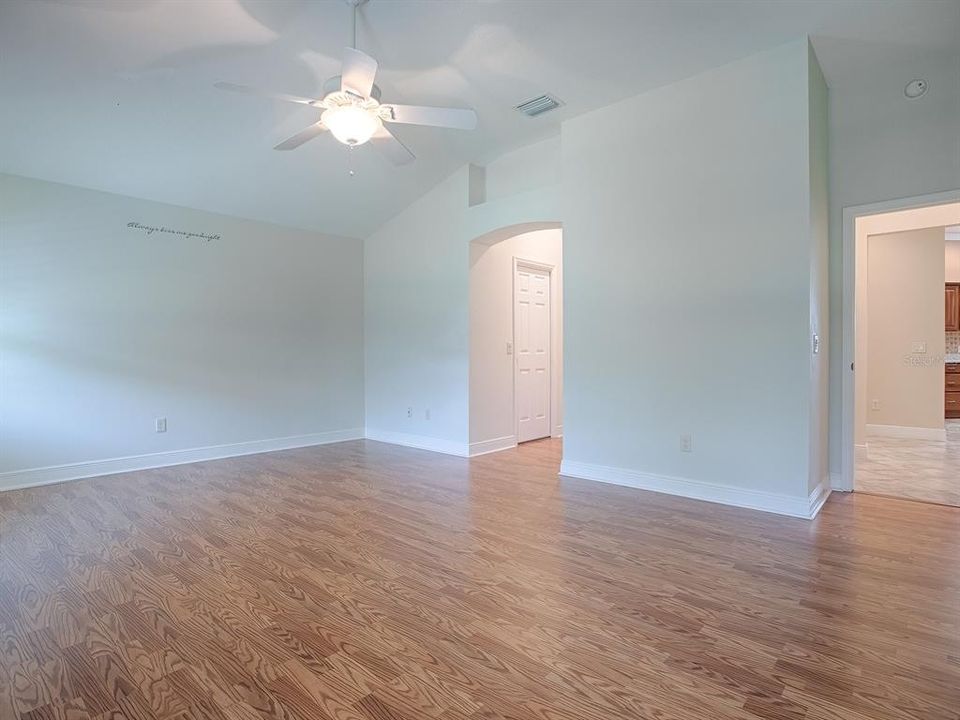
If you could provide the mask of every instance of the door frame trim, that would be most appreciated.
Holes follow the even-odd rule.
[[[960,189],[844,207],[842,211],[842,314],[841,318],[842,336],[840,379],[841,401],[841,461],[840,476],[833,479],[832,489],[840,491],[854,491],[855,448],[854,443],[855,379],[851,365],[855,359],[855,285],[856,281],[855,262],[856,220],[861,217],[903,210],[916,209],[960,201]]]
[[[554,399],[553,384],[554,356],[553,349],[554,277],[555,265],[526,259],[518,256],[513,256],[513,270],[511,282],[511,304],[513,357],[512,388],[513,392],[514,428],[517,444],[521,443],[519,429],[519,414],[517,384],[517,354],[516,331],[516,296],[517,288],[516,283],[517,273],[520,268],[525,268],[539,272],[545,272],[548,276],[548,286],[550,294],[550,312],[548,320],[548,346],[550,350],[550,356],[548,372],[548,392],[549,396],[548,409],[548,438],[553,436]]]

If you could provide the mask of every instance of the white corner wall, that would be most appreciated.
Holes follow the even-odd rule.
[[[567,121],[562,130],[565,283],[565,400],[563,473],[809,517],[826,496],[823,485],[810,491],[812,413],[816,412],[810,353],[811,313],[814,223],[823,199],[811,197],[823,180],[810,177],[823,149],[811,147],[810,49],[805,39]],[[693,453],[680,452],[682,434],[692,435]]]
[[[485,166],[485,197],[488,202],[559,184],[561,175],[560,134],[520,148],[499,157]]]
[[[830,314],[830,474],[840,475],[843,444],[842,431],[842,381],[844,371],[842,340],[844,332],[843,305],[843,208],[960,189],[960,75],[955,54],[951,57],[913,58],[909,75],[897,80],[883,73],[871,82],[831,89],[829,121],[830,139],[830,283],[832,300]],[[902,84],[912,77],[922,77],[928,81],[929,90],[922,98],[912,101],[903,97]]]
[[[810,276],[810,341],[818,343],[817,352],[810,354],[810,459],[808,481],[808,493],[816,493],[818,486],[830,487],[829,454],[829,244],[828,230],[829,212],[828,87],[814,51],[808,41],[808,119],[810,234],[811,259]]]
[[[359,437],[363,426],[362,248],[359,242],[27,178],[0,176],[0,488]],[[129,222],[222,236],[212,241],[127,228]],[[154,432],[157,417],[167,417],[167,433]]]
[[[364,243],[364,319],[366,402],[366,435],[372,439],[464,456],[470,454],[469,377],[470,354],[469,275],[470,242],[482,237],[490,243],[524,232],[556,225],[560,214],[558,186],[528,166],[507,155],[496,162],[497,196],[471,206],[470,200],[486,197],[486,192],[471,192],[471,168],[465,165],[371,235]],[[535,148],[538,156],[549,150],[549,144]],[[519,175],[508,182],[510,172]]]
[[[515,356],[506,352],[507,343],[513,341],[513,291],[514,257],[552,266],[551,281],[551,406],[552,436],[562,435],[563,339],[562,297],[563,293],[562,231],[557,228],[518,234],[491,245],[475,242],[470,245],[470,448],[471,455],[516,446],[516,414],[514,402]]]
[[[468,438],[468,378],[469,348],[467,275],[469,242],[463,237],[468,189],[468,169],[463,167],[378,230],[364,242],[364,313],[366,385],[366,429],[370,438],[454,454],[465,455]]]

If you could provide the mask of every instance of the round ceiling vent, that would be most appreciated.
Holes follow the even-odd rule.
[[[904,93],[907,98],[913,99],[918,98],[925,94],[928,88],[927,82],[922,79],[914,79],[907,84],[904,89]]]

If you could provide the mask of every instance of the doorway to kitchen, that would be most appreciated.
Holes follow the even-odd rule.
[[[845,287],[844,310],[852,309],[852,324],[845,325],[844,345],[848,371],[844,380],[844,431],[851,444],[845,446],[844,468],[850,470],[848,489],[913,500],[960,506],[960,309],[956,298],[960,288],[960,202],[943,202],[858,215],[852,218],[854,234],[849,249],[853,294]]]

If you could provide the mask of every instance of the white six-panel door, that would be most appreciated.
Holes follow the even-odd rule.
[[[550,436],[550,339],[550,274],[548,270],[536,268],[517,261],[515,268],[514,291],[514,343],[516,363],[515,387],[518,443]]]

